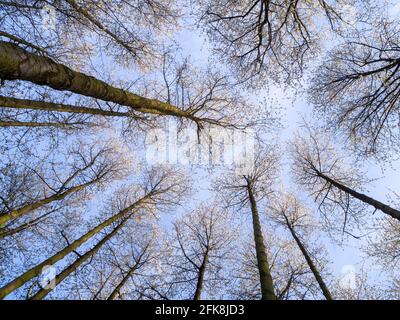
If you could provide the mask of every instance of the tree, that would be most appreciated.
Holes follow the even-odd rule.
[[[387,217],[383,217],[377,222],[373,228],[373,232],[369,238],[368,244],[365,249],[367,254],[372,257],[373,257],[376,262],[382,265],[386,269],[395,273],[397,269],[400,264],[400,246],[399,248],[400,240],[400,222],[396,220]]]
[[[137,117],[137,114],[142,114],[156,116],[173,116],[179,119],[184,119],[194,123],[200,128],[205,124],[225,126],[234,126],[234,122],[225,121],[230,112],[238,105],[236,96],[228,94],[232,87],[224,77],[209,71],[195,82],[187,76],[191,71],[185,63],[177,74],[175,79],[171,82],[167,78],[167,73],[164,69],[164,77],[166,96],[166,102],[141,96],[124,89],[116,87],[84,73],[75,71],[62,64],[56,62],[48,58],[33,54],[13,44],[0,41],[0,49],[2,53],[0,61],[0,77],[4,80],[22,80],[31,82],[40,86],[46,86],[59,91],[66,91],[87,97],[102,100],[107,103],[113,103],[129,109],[123,112],[106,111],[75,105],[17,98],[3,96],[0,100],[0,105],[9,108],[39,110],[121,117]],[[180,92],[177,96],[179,100],[175,100],[179,106],[171,105],[171,85],[175,85]],[[38,68],[32,68],[28,65],[41,66]]]
[[[118,62],[125,64],[131,60],[143,67],[151,67],[156,65],[157,58],[159,58],[163,40],[177,24],[180,13],[174,1],[166,0],[151,0],[129,1],[125,0],[111,1],[107,0],[95,1],[80,1],[76,0],[60,1],[37,1],[33,2],[24,0],[19,2],[5,1],[0,2],[2,18],[1,24],[2,30],[1,36],[20,44],[33,49],[39,54],[67,61],[74,57],[80,57],[75,60],[86,60],[93,54],[103,52],[112,57]],[[129,23],[134,19],[135,23]]]
[[[310,218],[310,214],[306,208],[300,203],[293,194],[281,194],[278,196],[279,200],[274,203],[273,207],[274,215],[273,215],[275,222],[287,228],[296,243],[314,276],[323,294],[327,300],[333,300],[332,295],[318,269],[309,250],[305,245],[304,236],[309,237],[308,233],[309,233],[314,229]],[[300,237],[298,229],[303,230],[303,237]]]
[[[215,43],[215,47],[219,56],[233,66],[241,81],[261,75],[259,81],[264,84],[265,76],[281,81],[289,81],[301,79],[306,62],[316,56],[319,49],[319,44],[321,36],[320,23],[316,23],[316,17],[323,20],[331,29],[335,29],[344,23],[344,10],[349,1],[291,1],[287,0],[273,1],[264,0],[252,1],[233,1],[219,0],[217,1],[200,1],[202,16],[201,16],[211,40]],[[271,68],[277,71],[270,73]]]
[[[337,153],[334,146],[324,137],[320,137],[313,135],[310,131],[302,137],[298,137],[293,141],[292,152],[291,150],[293,160],[292,167],[292,173],[297,183],[305,188],[319,205],[319,209],[323,214],[325,220],[332,226],[337,225],[338,221],[334,214],[335,210],[341,210],[344,214],[344,218],[342,230],[345,231],[348,223],[359,223],[366,214],[364,207],[368,205],[395,219],[400,220],[400,211],[357,191],[366,181],[357,171],[356,167],[349,166],[346,162],[344,158]]]
[[[45,266],[52,265],[58,262],[109,226],[122,220],[127,219],[135,213],[139,209],[146,209],[153,213],[155,209],[160,210],[169,206],[178,204],[182,196],[187,189],[182,176],[172,171],[161,168],[159,169],[156,168],[146,173],[143,183],[143,187],[136,192],[128,194],[129,198],[129,205],[120,211],[112,215],[107,219],[98,224],[87,232],[58,252],[3,286],[0,290],[0,297],[1,299],[20,287],[28,281],[38,276],[42,271]]]
[[[201,205],[195,210],[174,221],[173,226],[173,235],[168,243],[171,249],[165,260],[165,270],[168,276],[164,275],[164,284],[157,289],[166,296],[173,294],[172,298],[186,298],[195,300],[199,300],[214,294],[218,287],[221,287],[226,281],[226,266],[230,257],[229,251],[232,250],[232,243],[234,239],[234,228],[228,227],[228,221],[227,213],[223,210],[218,208],[215,203],[211,205]]]
[[[383,156],[393,152],[393,148],[397,148],[398,134],[399,83],[400,53],[398,46],[399,41],[398,22],[382,19],[374,23],[371,23],[361,30],[351,33],[345,37],[345,41],[329,52],[313,77],[310,89],[310,97],[317,111],[322,111],[329,127],[341,129],[354,142],[353,144],[357,151],[363,154],[374,154],[379,153]]]
[[[299,250],[293,244],[293,242],[280,236],[275,232],[275,228],[270,225],[266,232],[267,254],[270,265],[270,269],[274,282],[274,289],[277,300],[289,300],[320,299],[320,289],[316,285],[314,277]],[[254,241],[244,238],[241,242],[238,254],[236,267],[232,274],[234,280],[229,290],[231,297],[236,299],[253,300],[260,299],[261,295],[259,275],[256,252],[255,253]]]
[[[262,300],[276,300],[276,295],[274,291],[273,280],[271,276],[269,264],[263,237],[257,203],[266,198],[272,192],[271,188],[277,172],[278,160],[273,149],[267,150],[260,149],[256,153],[254,159],[248,159],[250,165],[246,170],[241,172],[233,170],[217,181],[216,186],[216,192],[220,193],[225,200],[228,206],[234,206],[240,210],[249,205],[252,215],[252,219],[254,240],[257,257],[257,262],[260,280],[262,296]]]
[[[63,171],[57,171],[56,165],[51,166],[46,170],[42,162],[38,164],[38,168],[32,168],[27,164],[20,168],[12,164],[5,167],[2,171],[3,189],[3,193],[1,197],[0,224],[3,228],[9,228],[11,222],[39,209],[42,209],[49,205],[94,188],[104,186],[104,183],[109,182],[118,177],[123,170],[123,158],[116,157],[117,151],[111,147],[105,147],[94,145],[88,147],[83,144],[78,143],[69,150],[69,163],[64,160]],[[0,238],[6,234],[5,231],[0,229]]]

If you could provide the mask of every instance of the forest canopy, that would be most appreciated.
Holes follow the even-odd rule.
[[[365,299],[396,300],[400,298],[400,162],[400,6],[394,1],[322,0],[21,0],[0,2],[0,299],[35,300],[354,300]]]

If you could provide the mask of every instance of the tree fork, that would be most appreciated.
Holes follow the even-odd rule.
[[[70,265],[64,269],[61,273],[56,276],[54,280],[54,287],[48,286],[38,291],[35,295],[30,298],[30,300],[41,300],[47,296],[53,289],[73,272],[87,260],[91,257],[95,255],[105,243],[115,235],[124,225],[129,218],[129,215],[116,227],[108,234],[101,239],[94,247],[78,258]]]
[[[63,199],[70,194],[77,192],[95,183],[96,181],[95,179],[84,184],[73,187],[62,193],[57,193],[52,196],[43,199],[34,203],[23,206],[22,208],[13,210],[4,215],[0,216],[0,226],[2,226],[6,223],[12,219],[15,219],[25,215],[41,207],[54,201],[58,201]],[[1,232],[1,227],[0,230]]]

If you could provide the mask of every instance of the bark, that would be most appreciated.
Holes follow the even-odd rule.
[[[207,249],[204,255],[202,263],[199,269],[198,277],[196,287],[196,289],[193,300],[200,300],[203,287],[205,273],[208,262],[208,249]]]
[[[69,266],[63,270],[60,274],[58,274],[54,280],[54,287],[49,286],[38,291],[35,295],[30,298],[30,300],[41,300],[47,296],[53,289],[73,272],[78,268],[87,260],[91,257],[95,255],[105,243],[115,235],[124,225],[127,220],[127,217],[116,227],[108,234],[101,239],[95,246],[77,259]]]
[[[59,261],[69,254],[75,250],[94,236],[113,223],[123,218],[132,210],[148,197],[147,195],[136,202],[130,206],[111,217],[88,232],[62,250],[57,253],[51,257],[45,260],[41,263],[27,271],[23,274],[10,282],[1,288],[0,289],[0,299],[2,299],[12,292],[20,287],[28,281],[40,274],[42,270],[45,266],[52,265]]]
[[[277,298],[274,291],[273,281],[271,275],[267,256],[263,238],[262,231],[259,219],[259,215],[256,203],[252,189],[249,184],[247,187],[251,206],[253,225],[254,238],[256,250],[257,262],[259,271],[262,297],[262,300],[276,300]]]
[[[78,106],[47,102],[43,101],[32,100],[22,99],[15,98],[2,96],[0,94],[0,106],[16,109],[27,109],[36,110],[51,111],[71,113],[85,114],[96,115],[108,116],[123,117],[128,117],[131,115],[127,112],[121,112],[104,110],[93,108]]]
[[[296,242],[304,257],[317,282],[318,282],[320,288],[323,293],[323,294],[327,300],[333,300],[332,296],[329,290],[314,263],[309,254],[307,250],[297,235],[293,227],[288,220],[286,216],[285,215],[286,223],[286,224],[292,236]]]
[[[56,62],[49,58],[36,55],[25,50],[11,43],[0,41],[0,78],[4,80],[22,80],[29,81],[38,85],[44,85],[60,91],[67,91],[129,107],[138,112],[160,115],[169,115],[187,118],[194,121],[201,121],[190,113],[168,103],[162,102],[158,100],[145,98],[122,89],[114,87],[98,79],[80,72],[75,71],[62,64]]]
[[[93,125],[93,123],[75,122],[77,123],[67,123],[69,122],[64,123],[60,122],[61,123],[53,122],[31,122],[11,121],[0,121],[0,127],[50,127],[67,128],[77,126],[89,125]]]
[[[347,193],[357,199],[363,202],[372,206],[376,209],[381,211],[386,214],[400,221],[400,211],[393,208],[368,196],[358,192],[346,186],[341,184],[338,182],[319,172],[318,171],[318,176],[328,182],[335,187]]]

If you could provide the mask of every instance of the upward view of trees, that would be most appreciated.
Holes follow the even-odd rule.
[[[0,299],[159,300],[246,299],[277,300],[400,299],[400,196],[397,176],[400,132],[400,48],[398,8],[389,2],[348,0],[241,0],[95,0],[25,0],[0,2]],[[156,157],[148,158],[148,150],[156,145]],[[355,259],[345,264],[344,249]],[[173,155],[190,160],[184,163]]]

